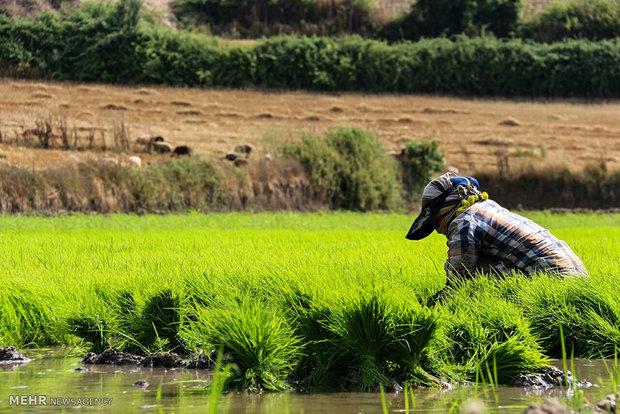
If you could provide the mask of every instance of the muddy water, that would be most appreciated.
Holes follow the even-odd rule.
[[[31,362],[20,365],[0,364],[0,412],[14,411],[21,412],[61,412],[63,408],[67,412],[73,412],[75,407],[81,403],[81,408],[109,412],[208,412],[210,375],[204,371],[181,369],[153,369],[111,366],[90,366],[87,371],[75,370],[82,367],[77,356],[60,356],[61,352],[57,350],[41,351],[27,355],[35,358]],[[307,414],[324,413],[381,413],[381,399],[378,394],[364,393],[284,393],[260,395],[249,395],[242,393],[228,393],[221,398],[218,413],[303,413]],[[492,412],[522,412],[531,402],[538,402],[550,396],[567,401],[566,391],[559,390],[539,391],[529,391],[508,387],[501,387],[495,395],[488,387],[480,387],[478,391],[479,397]],[[453,390],[415,390],[415,412],[447,412],[455,401],[465,401],[475,397],[474,387],[459,387]],[[585,390],[585,399],[594,402],[613,390],[603,361],[575,361],[577,377],[599,385]],[[386,398],[389,412],[404,412],[404,398],[402,394],[387,394]],[[132,385],[141,379],[149,383],[148,387],[142,388]],[[16,405],[15,396],[23,396],[20,402],[30,405]]]

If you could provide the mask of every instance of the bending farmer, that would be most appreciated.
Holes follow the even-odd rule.
[[[447,173],[432,181],[425,187],[422,199],[422,209],[405,238],[412,240],[419,240],[429,235],[434,230],[446,236],[449,249],[445,268],[447,276],[447,286],[451,286],[455,280],[471,278],[476,272],[502,274],[515,270],[529,275],[536,272],[554,273],[563,277],[579,276],[588,277],[587,271],[582,262],[564,241],[558,239],[547,230],[528,219],[513,213],[488,198],[486,193],[480,191],[478,182],[470,177],[459,177],[452,173]]]

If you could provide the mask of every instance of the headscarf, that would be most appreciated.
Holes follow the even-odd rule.
[[[472,177],[464,176],[458,176],[453,173],[449,172],[433,180],[425,187],[422,197],[422,208],[421,212],[412,225],[406,237],[411,240],[419,240],[427,236],[435,229],[441,234],[445,234],[452,220],[476,202],[488,199],[487,192],[480,192],[478,181]],[[435,223],[439,218],[439,225]]]

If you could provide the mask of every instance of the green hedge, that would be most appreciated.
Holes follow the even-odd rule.
[[[335,39],[316,37],[277,37],[262,41],[253,46],[221,46],[211,39],[197,34],[163,28],[138,16],[140,3],[134,0],[124,0],[115,4],[88,4],[62,20],[51,14],[43,14],[31,20],[0,16],[0,71],[19,75],[83,81],[236,87],[256,86],[269,88],[410,93],[434,93],[458,95],[549,97],[583,97],[614,98],[620,96],[620,39],[595,42],[574,40],[550,45],[482,38],[435,39],[394,45],[353,37]]]
[[[418,40],[423,37],[428,38],[466,34],[476,36],[484,32],[491,33],[499,37],[506,37],[515,31],[518,25],[522,4],[521,0],[418,0],[413,3],[409,12],[389,22],[379,31],[378,36],[383,39],[391,41],[410,40]]]
[[[327,2],[318,0],[173,0],[172,9],[176,17],[182,24],[192,26],[196,25],[201,26],[206,25],[212,33],[248,37],[254,37],[286,33],[298,33],[332,35],[347,33],[353,33],[370,35],[377,24],[370,16],[374,7],[373,0],[335,0]]]
[[[532,39],[539,42],[556,42],[567,38],[597,40],[608,39],[620,37],[620,0],[573,0],[562,2],[555,2],[544,9],[523,21],[520,30],[520,37],[528,39]]]

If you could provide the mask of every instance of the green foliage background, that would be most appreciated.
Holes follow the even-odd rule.
[[[31,20],[0,16],[0,70],[8,74],[68,80],[220,87],[259,87],[293,89],[412,93],[435,93],[470,96],[579,97],[614,98],[620,95],[620,39],[597,42],[574,40],[553,44],[533,44],[515,40],[505,41],[484,37],[472,39],[461,37],[451,40],[444,38],[392,45],[356,37],[334,39],[318,37],[276,37],[261,41],[251,46],[221,46],[213,39],[197,34],[163,28],[146,18],[139,18],[139,1],[124,0],[116,4],[89,3],[63,19],[46,12]]]

